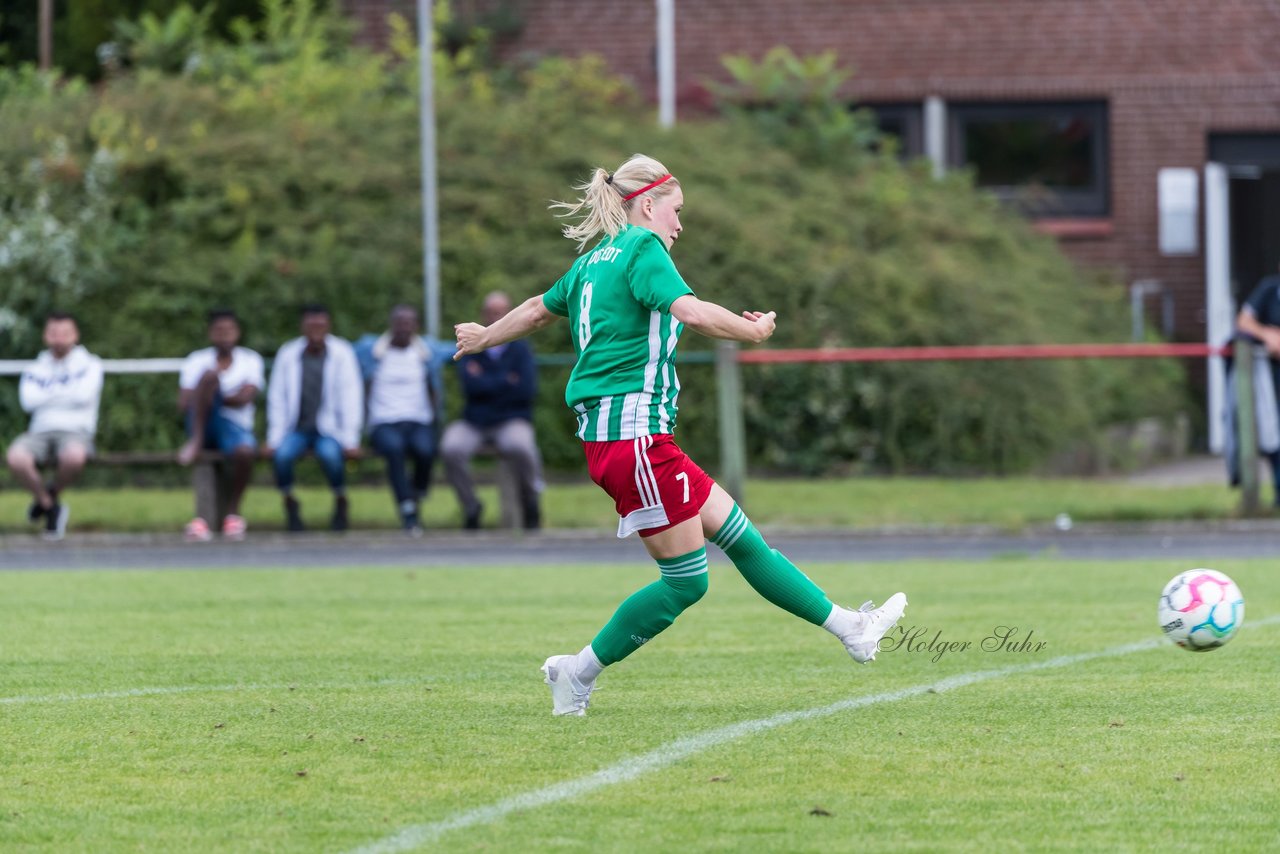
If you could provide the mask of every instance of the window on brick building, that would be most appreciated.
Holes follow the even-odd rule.
[[[856,108],[869,110],[874,117],[876,125],[883,134],[894,137],[897,141],[899,155],[904,159],[916,158],[924,155],[923,132],[923,107],[918,103],[896,103],[892,104],[858,104]]]
[[[1104,102],[1000,103],[948,103],[948,152],[951,165],[973,169],[977,183],[1033,217],[1081,217],[1104,216],[1109,213],[1107,107]]]

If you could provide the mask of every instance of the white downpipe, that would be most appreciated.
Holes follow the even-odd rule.
[[[1223,164],[1210,162],[1205,165],[1205,185],[1206,343],[1212,346],[1221,346],[1231,337],[1234,323],[1234,310],[1230,281],[1230,238],[1229,189],[1227,169]],[[1216,454],[1222,453],[1224,445],[1224,427],[1222,418],[1225,394],[1225,366],[1222,356],[1210,356],[1207,365],[1207,404],[1209,449]]]

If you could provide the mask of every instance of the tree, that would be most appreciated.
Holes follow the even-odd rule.
[[[68,74],[96,81],[103,75],[98,56],[99,47],[114,37],[113,25],[120,20],[136,21],[148,13],[165,19],[183,4],[183,0],[55,0],[54,35],[54,64]],[[0,20],[0,65],[14,65],[37,62],[38,14],[36,1],[8,3]],[[230,36],[236,19],[259,21],[263,14],[260,0],[217,0],[206,5],[210,33],[223,37]]]

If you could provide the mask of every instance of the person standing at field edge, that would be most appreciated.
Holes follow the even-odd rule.
[[[698,299],[681,277],[668,254],[681,233],[682,187],[659,161],[637,153],[612,173],[597,167],[589,181],[574,188],[584,192],[577,202],[553,206],[581,220],[564,228],[565,236],[578,242],[580,252],[598,235],[604,238],[545,293],[532,297],[490,326],[462,322],[455,327],[459,358],[519,338],[567,317],[577,359],[566,388],[566,401],[575,413],[591,478],[616,502],[619,538],[638,532],[660,572],[659,579],[628,597],[592,641],[576,654],[550,656],[541,668],[552,695],[554,715],[584,715],[599,674],[657,636],[709,589],[705,538],[720,547],[751,586],[769,602],[836,635],[856,662],[873,661],[879,641],[900,620],[908,600],[896,592],[878,609],[869,601],[856,611],[833,604],[820,588],[776,549],[771,549],[737,504],[676,445],[673,438],[680,386],[674,364],[676,345],[685,326],[713,338],[761,344],[775,331],[775,312],[745,311],[739,316],[716,304]]]
[[[1280,354],[1280,275],[1272,274],[1263,277],[1240,308],[1236,321],[1237,330],[1261,342],[1269,358],[1270,374],[1269,388],[1254,393],[1261,400],[1280,400]],[[1259,446],[1271,464],[1274,486],[1273,505],[1280,508],[1280,450],[1264,447],[1263,430],[1259,429]],[[1239,481],[1239,461],[1238,448],[1226,454],[1233,485]],[[1259,424],[1269,423],[1273,428],[1279,419],[1275,406],[1269,412],[1258,411]],[[1235,430],[1228,430],[1229,443],[1234,445]],[[1236,364],[1235,369],[1239,371],[1243,367]],[[1264,392],[1273,392],[1263,398]],[[1234,413],[1231,422],[1235,421]]]

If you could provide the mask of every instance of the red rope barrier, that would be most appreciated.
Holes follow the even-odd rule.
[[[1017,360],[1042,359],[1194,357],[1200,358],[1227,354],[1227,348],[1212,347],[1206,344],[1052,344],[1048,345],[998,345],[844,348],[761,350],[743,350],[738,353],[740,363],[765,364],[792,363],[919,361]]]

